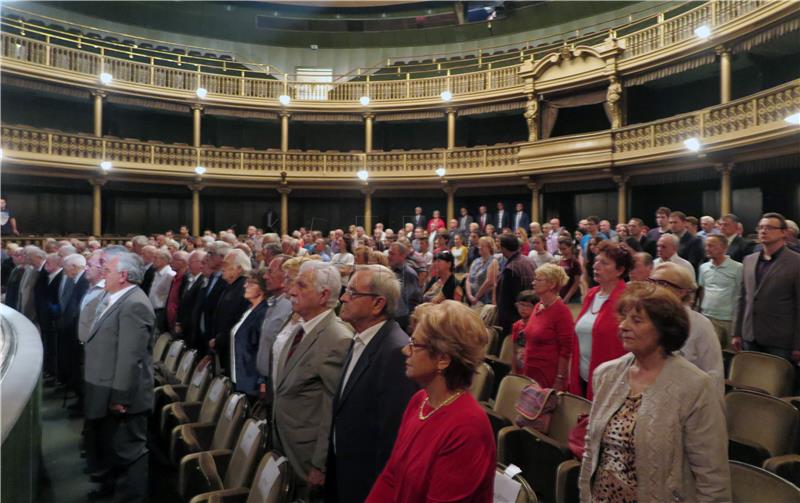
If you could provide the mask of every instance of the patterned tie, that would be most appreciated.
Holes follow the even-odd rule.
[[[289,351],[287,357],[287,361],[289,361],[294,353],[297,347],[301,341],[304,335],[304,330],[302,325],[295,335],[290,346]]]
[[[104,292],[101,300],[96,307],[94,319],[92,325],[93,329],[100,317],[109,305],[110,301],[110,295]]]

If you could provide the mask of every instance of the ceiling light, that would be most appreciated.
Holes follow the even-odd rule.
[[[109,161],[102,161],[100,164],[101,169],[104,171],[110,171],[112,168],[112,163]]]
[[[198,98],[203,99],[207,97],[208,91],[204,88],[199,86],[196,90],[196,94]]]
[[[194,169],[195,173],[199,175],[202,175],[207,171],[205,167],[201,166],[196,166]]]
[[[686,148],[691,151],[695,152],[699,151],[702,145],[699,139],[695,138],[689,138],[683,142]]]
[[[796,113],[788,116],[784,119],[787,123],[795,125],[800,125],[800,112]]]
[[[280,95],[278,99],[282,106],[287,106],[291,103],[291,99],[290,96],[286,95]]]
[[[360,104],[363,106],[368,106],[370,102],[370,100],[369,96],[361,96],[359,99]]]
[[[444,101],[450,101],[452,98],[453,97],[451,92],[447,90],[444,90],[440,95],[441,99]]]
[[[369,178],[369,174],[367,170],[359,170],[357,173],[358,178],[362,180],[363,181],[365,181]]]
[[[3,156],[3,150],[4,149],[0,148],[0,160],[2,160]]]
[[[105,85],[110,85],[113,80],[113,78],[111,74],[106,72],[102,72],[104,73],[101,73],[99,78],[101,83]]]
[[[437,176],[442,177],[446,174],[446,170],[444,167],[440,167],[436,169],[435,172]]]
[[[700,38],[706,40],[704,39],[708,39],[711,35],[711,29],[709,26],[705,25],[701,25],[694,30],[695,35]]]

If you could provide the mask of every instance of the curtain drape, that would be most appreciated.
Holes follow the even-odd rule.
[[[611,112],[606,100],[606,95],[607,91],[604,87],[596,90],[578,94],[561,97],[551,98],[542,101],[541,116],[542,138],[549,138],[551,134],[558,116],[558,110],[562,108],[570,108],[603,103],[605,112],[609,120],[609,125],[611,122]]]

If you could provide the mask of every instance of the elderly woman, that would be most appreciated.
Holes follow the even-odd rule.
[[[656,267],[650,275],[649,281],[664,287],[676,295],[683,304],[689,319],[689,325],[688,338],[685,343],[679,350],[681,355],[711,376],[717,389],[723,396],[725,392],[724,383],[725,377],[721,346],[713,325],[707,317],[700,313],[691,309],[697,287],[695,280],[686,268],[670,262],[665,262]]]
[[[264,270],[251,270],[244,284],[244,298],[249,302],[249,307],[231,330],[231,352],[230,356],[231,366],[230,377],[236,391],[246,394],[251,401],[255,400],[259,395],[259,389],[263,381],[256,368],[256,358],[262,325],[267,309],[267,289]]]
[[[525,344],[525,361],[524,374],[533,379],[543,387],[556,389],[560,391],[566,389],[574,332],[574,325],[571,312],[559,296],[559,291],[568,281],[567,275],[560,266],[550,263],[536,268],[533,289],[539,299],[524,330]]]
[[[233,249],[225,255],[222,265],[222,279],[228,284],[218,301],[213,318],[213,330],[214,338],[208,344],[216,353],[219,358],[220,366],[226,371],[226,375],[230,371],[232,363],[229,359],[230,353],[230,337],[232,328],[250,306],[249,302],[244,298],[244,291],[245,281],[252,268],[251,260],[245,252],[239,249]]]
[[[470,304],[474,306],[496,303],[495,294],[495,287],[497,279],[498,269],[498,262],[494,257],[494,239],[484,236],[478,240],[479,257],[474,260],[471,265],[465,282],[466,288],[467,298]]]
[[[595,394],[589,418],[579,484],[582,502],[598,501],[615,502],[639,501],[644,502],[684,501],[731,502],[730,474],[727,455],[728,439],[722,399],[710,377],[675,352],[684,345],[690,327],[686,309],[676,297],[665,289],[652,284],[636,282],[627,287],[617,306],[620,336],[626,355],[603,364],[593,375]]]
[[[405,411],[391,457],[367,498],[367,503],[412,503],[428,501],[491,502],[493,497],[493,485],[496,457],[494,436],[486,415],[468,391],[475,371],[484,359],[487,338],[485,326],[476,313],[466,306],[454,301],[445,301],[439,305],[422,304],[414,312],[415,328],[409,344],[403,350],[406,357],[406,376],[423,388],[412,397]]]
[[[455,300],[460,302],[463,296],[463,292],[454,275],[454,257],[448,250],[435,255],[432,267],[433,273],[426,287],[423,297],[423,302],[440,303],[445,300]]]
[[[618,337],[618,322],[615,310],[615,304],[625,288],[625,280],[632,265],[632,258],[629,252],[618,244],[610,241],[603,241],[597,247],[597,254],[593,269],[594,278],[598,285],[588,291],[575,326],[576,335],[573,341],[573,353],[571,365],[569,392],[591,399],[593,395],[592,386],[592,375],[596,367],[605,362],[622,356],[625,352]]]

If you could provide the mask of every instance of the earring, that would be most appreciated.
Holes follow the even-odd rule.
[[[439,375],[443,374],[443,369],[437,369],[436,373]]]

